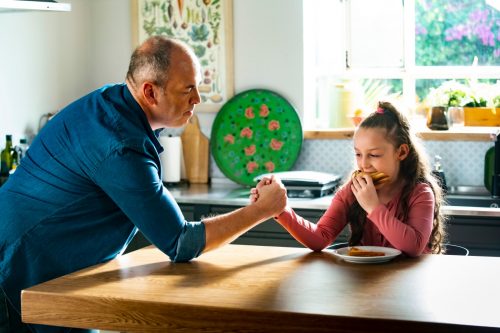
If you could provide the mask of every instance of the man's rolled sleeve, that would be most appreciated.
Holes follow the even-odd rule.
[[[177,245],[176,253],[174,258],[171,258],[172,261],[177,262],[185,262],[197,257],[201,254],[205,247],[205,226],[203,222],[186,222],[185,226],[178,240]]]

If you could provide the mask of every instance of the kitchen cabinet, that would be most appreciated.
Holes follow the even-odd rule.
[[[481,256],[500,256],[500,222],[498,217],[474,216],[450,216],[448,223],[448,239],[449,243],[461,245],[466,247],[470,250],[470,255]],[[232,242],[236,244],[274,246],[297,247],[304,247],[300,243],[295,240],[284,228],[275,221],[271,219],[251,229]],[[224,214],[238,208],[234,205],[212,204],[205,204],[199,203],[191,204],[181,203],[179,205],[187,221],[198,221],[206,216]],[[303,217],[312,222],[317,222],[322,215],[324,211],[323,209],[311,209],[295,208],[296,212]],[[125,252],[129,252],[146,246],[150,244],[139,231]],[[336,242],[346,242],[348,239],[348,232],[347,227],[337,239]]]
[[[500,219],[496,217],[455,216],[450,216],[450,220],[448,222],[448,228],[449,242],[455,244],[461,245],[469,249],[470,255],[481,256],[496,256],[500,257]]]
[[[251,229],[233,241],[234,244],[253,245],[277,246],[294,247],[303,247],[303,245],[298,242],[277,222],[271,219],[264,222]],[[312,222],[317,222],[322,215],[324,211],[303,209],[295,209],[296,213],[308,220]],[[211,214],[223,214],[234,210],[234,207],[230,206],[223,206],[211,205]],[[346,228],[339,236],[335,242],[346,242],[348,236]]]

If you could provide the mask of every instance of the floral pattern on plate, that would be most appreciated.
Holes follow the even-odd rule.
[[[250,186],[255,185],[254,178],[260,174],[290,170],[297,159],[301,149],[303,138],[303,133],[299,117],[295,109],[286,99],[274,92],[262,89],[253,89],[238,94],[229,100],[218,113],[214,121],[211,134],[211,151],[217,165],[226,177],[237,183]]]

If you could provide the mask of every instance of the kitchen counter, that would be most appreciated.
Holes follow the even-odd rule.
[[[497,304],[500,297],[500,258],[464,256],[423,255],[418,258],[399,257],[390,262],[377,264],[354,264],[345,262],[335,256],[331,251],[315,252],[302,248],[295,248],[237,245],[227,245],[219,249],[211,251],[188,263],[172,263],[156,248],[148,247],[117,258],[111,261],[64,276],[22,291],[22,320],[28,323],[134,332],[371,332],[498,332],[500,321]]]
[[[451,206],[443,206],[443,212],[449,216],[446,227],[447,233],[446,242],[466,247],[472,256],[489,256],[500,257],[500,208],[483,208],[489,202],[488,196],[486,201],[475,200],[474,204],[481,204],[483,207]],[[245,188],[233,183],[226,182],[224,183],[217,183],[210,186],[199,184],[172,187],[167,186],[179,204],[186,220],[191,221],[199,221],[208,216],[214,216],[227,213],[249,204],[249,188]],[[293,238],[281,225],[271,218],[249,230],[232,242],[236,244],[297,247],[304,247]],[[332,199],[332,195],[313,199],[289,199],[289,204],[302,217],[313,223],[317,223],[328,207]],[[139,232],[127,249],[128,252],[150,245],[149,241]],[[347,242],[349,237],[349,227],[348,226],[336,237],[335,242]],[[468,203],[471,198],[479,198],[479,196],[464,196],[453,196],[454,202],[461,204]],[[456,189],[452,189],[456,192],[463,192]],[[495,199],[495,203],[500,201],[500,199]]]
[[[249,201],[249,188],[242,187],[236,184],[217,184],[213,185],[199,184],[186,185],[176,187],[166,186],[170,191],[178,203],[235,206],[239,207],[248,205]],[[479,207],[465,206],[443,206],[443,211],[445,215],[462,216],[485,217],[500,217],[500,208]],[[289,199],[289,204],[292,208],[297,209],[326,210],[331,202],[333,195],[330,195],[318,198],[310,199],[293,198]]]

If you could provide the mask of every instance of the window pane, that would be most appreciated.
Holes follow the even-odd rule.
[[[377,1],[355,0],[351,0],[349,3],[350,20],[348,26],[350,37],[350,52],[349,67],[403,67],[403,35],[404,31],[403,20],[403,6],[401,0],[381,0]]]
[[[485,0],[417,0],[415,10],[416,25],[415,29],[416,64],[423,66],[466,66],[471,65],[477,56],[479,65],[485,65],[496,66],[500,65],[500,15],[498,9],[486,4]]]
[[[449,101],[449,96],[444,92],[448,91],[461,90],[466,93],[474,95],[473,97],[479,101],[483,99],[491,106],[493,102],[493,98],[498,94],[497,88],[498,90],[497,80],[491,79],[470,80],[468,79],[423,79],[419,80],[416,80],[416,89],[419,101],[426,101],[430,106],[437,105],[448,105]],[[456,101],[456,106],[461,106],[469,100],[465,98],[462,101]]]
[[[313,1],[304,1],[303,7],[304,9],[304,18],[305,50],[306,56],[311,61],[312,68],[317,69],[322,73],[329,73],[342,70],[345,65],[345,42],[344,38],[345,34],[344,19],[344,7],[340,1],[324,0],[315,0]]]
[[[316,95],[317,99],[316,119],[314,126],[318,128],[329,128],[350,127],[354,126],[356,120],[352,117],[361,117],[374,111],[379,101],[388,100],[392,101],[397,100],[401,93],[402,85],[402,80],[398,79],[372,79],[344,80],[337,78],[332,77],[318,79]]]

